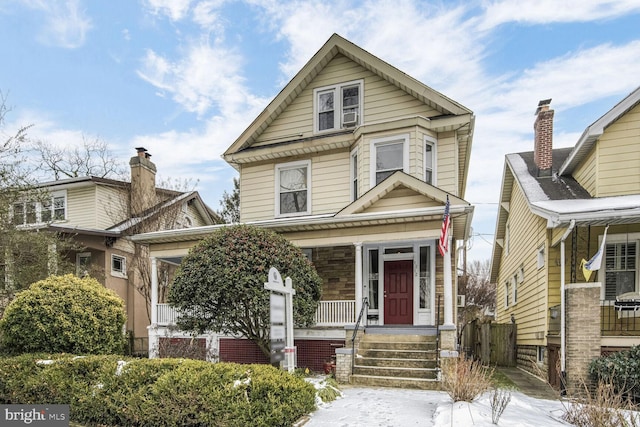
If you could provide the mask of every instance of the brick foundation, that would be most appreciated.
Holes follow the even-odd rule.
[[[345,345],[345,340],[295,340],[294,344],[297,348],[297,364],[299,368],[306,368],[316,372],[323,372],[324,366],[324,361],[335,359],[335,350]],[[270,360],[262,352],[254,342],[246,339],[220,338],[219,349],[219,360],[224,362],[269,364]]]

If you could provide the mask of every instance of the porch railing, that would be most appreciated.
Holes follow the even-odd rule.
[[[640,336],[640,301],[636,302],[628,301],[605,300],[601,302],[601,331],[602,335],[609,336],[623,335]]]
[[[316,310],[315,321],[316,326],[342,326],[355,323],[355,300],[337,300],[335,301],[320,301]],[[177,316],[176,310],[168,304],[157,304],[157,324],[162,325],[175,324]]]

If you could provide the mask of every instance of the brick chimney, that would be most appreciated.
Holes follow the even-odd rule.
[[[135,217],[139,215],[156,204],[155,179],[156,171],[156,167],[154,163],[149,160],[151,156],[144,147],[136,147],[137,155],[130,159],[131,175],[131,181],[130,204],[131,216]]]
[[[536,119],[534,123],[534,162],[538,170],[538,176],[552,176],[552,151],[553,129],[553,123],[554,111],[549,106],[551,99],[546,99],[539,102],[536,112]]]

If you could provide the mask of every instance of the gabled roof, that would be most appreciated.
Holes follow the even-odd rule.
[[[437,187],[431,185],[401,171],[397,171],[368,191],[366,193],[336,214],[337,217],[354,214],[364,213],[368,207],[373,205],[394,190],[400,187],[404,187],[413,190],[413,191],[437,202],[442,206],[445,206],[447,194],[450,197],[450,206],[471,206],[468,202],[455,196],[451,195]]]
[[[314,79],[319,73],[336,55],[341,54],[345,56],[420,100],[441,112],[443,116],[455,115],[472,114],[470,110],[420,82],[347,40],[334,33],[329,39],[269,104],[262,112],[223,154],[224,159],[230,162],[230,155],[250,147],[257,138],[293,101]]]
[[[590,151],[593,147],[598,139],[603,133],[605,129],[619,119],[620,117],[640,103],[640,87],[638,87],[606,113],[592,124],[586,128],[572,151],[559,169],[559,175],[572,174],[575,168]]]

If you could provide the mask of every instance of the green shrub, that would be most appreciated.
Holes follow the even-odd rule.
[[[593,360],[589,366],[589,372],[594,381],[613,385],[617,391],[631,396],[637,399],[640,397],[640,346],[635,346],[627,350],[615,353],[608,356],[604,356]]]
[[[315,389],[302,379],[267,365],[242,365],[226,363],[213,364],[201,361],[178,359],[124,359],[116,355],[77,357],[56,354],[50,364],[37,364],[43,355],[25,355],[0,360],[0,403],[54,403],[71,405],[71,420],[88,425],[167,426],[200,425],[231,426],[287,426],[314,409]]]
[[[16,354],[33,352],[88,354],[101,354],[120,353],[124,350],[125,339],[122,331],[126,318],[122,299],[92,278],[81,279],[72,275],[53,276],[33,284],[30,288],[19,293],[7,308],[0,322],[0,345],[5,354]]]

